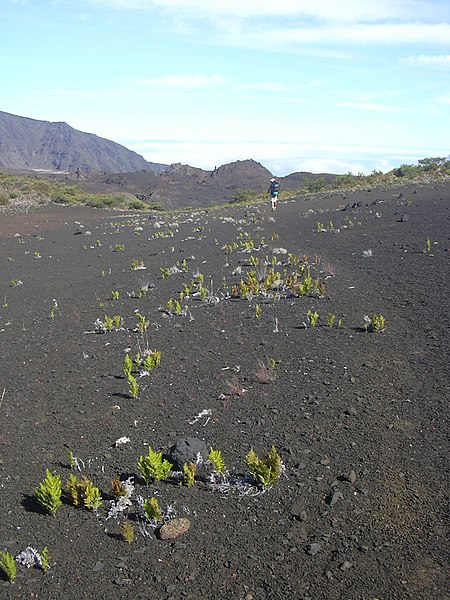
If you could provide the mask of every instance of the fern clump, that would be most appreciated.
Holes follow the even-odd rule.
[[[78,479],[76,475],[71,474],[66,484],[68,493],[75,507],[84,507],[90,509],[97,510],[102,504],[102,498],[99,489],[93,485],[93,482],[88,478],[84,476]]]
[[[150,484],[153,479],[157,483],[163,479],[167,478],[174,465],[167,460],[162,458],[162,452],[156,452],[149,446],[148,456],[139,456],[137,465],[142,477],[147,484]]]
[[[120,526],[123,539],[129,544],[131,544],[134,540],[135,536],[135,532],[133,524],[127,521],[123,521]]]
[[[255,451],[251,448],[245,459],[247,466],[252,474],[258,482],[263,484],[266,489],[275,483],[279,478],[282,472],[282,459],[273,445],[269,452],[262,458],[257,455]]]
[[[46,472],[46,476],[42,482],[40,482],[38,487],[36,490],[36,497],[39,503],[54,516],[58,508],[62,503],[61,499],[62,491],[61,477],[58,475],[53,475],[47,467]]]
[[[213,467],[219,475],[223,475],[226,470],[226,466],[223,458],[221,450],[217,450],[211,447],[208,456],[208,458],[211,463]]]
[[[195,477],[197,470],[197,463],[184,463],[183,468],[183,470],[185,482],[188,487],[192,487],[195,483]]]
[[[126,354],[124,361],[123,370],[124,374],[128,377],[132,374],[133,368],[133,362],[129,355],[130,354]]]
[[[130,373],[129,374],[128,372],[127,377],[129,388],[129,392],[131,396],[133,399],[137,399],[139,395],[139,386],[135,377]]]
[[[11,553],[7,551],[0,551],[0,569],[3,570],[6,576],[11,583],[13,582],[17,574],[17,569],[16,565],[15,560]]]
[[[146,499],[143,504],[144,511],[145,515],[149,520],[153,521],[158,522],[163,520],[163,516],[158,501],[156,497],[152,497],[151,499]]]
[[[365,316],[364,319],[365,325],[364,325],[366,332],[379,333],[385,330],[385,317],[381,314],[376,314],[376,313],[369,316]]]

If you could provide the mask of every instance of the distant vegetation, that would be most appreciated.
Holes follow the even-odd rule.
[[[23,203],[30,205],[45,204],[49,202],[66,205],[84,205],[99,208],[161,211],[165,208],[161,202],[146,202],[129,193],[107,195],[103,194],[90,194],[83,191],[76,186],[46,179],[15,175],[3,172],[0,175],[0,207]],[[331,183],[327,183],[324,178],[310,179],[305,178],[304,187],[298,190],[282,190],[279,198],[285,198],[324,191],[347,190],[368,186],[391,186],[399,183],[427,181],[450,177],[450,156],[448,157],[432,157],[419,160],[416,165],[404,164],[386,173],[374,170],[370,175],[348,173],[344,175],[338,175]],[[268,196],[246,189],[237,189],[231,204],[244,204],[266,200]]]

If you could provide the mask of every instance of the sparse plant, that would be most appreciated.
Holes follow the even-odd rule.
[[[24,284],[23,283],[21,280],[20,280],[16,278],[13,278],[11,281],[11,287],[17,287]]]
[[[135,270],[144,269],[146,268],[143,261],[142,260],[134,259],[133,258],[131,265],[131,270]]]
[[[152,497],[151,499],[146,499],[143,504],[144,512],[145,516],[151,521],[159,522],[163,520],[163,516],[158,501],[156,497]]]
[[[315,327],[317,323],[319,317],[319,313],[316,311],[312,311],[310,308],[307,313],[308,320],[312,327]]]
[[[114,496],[118,498],[124,497],[128,497],[129,493],[123,481],[120,480],[119,477],[114,477],[112,480],[111,485],[112,491]]]
[[[262,315],[262,307],[258,304],[256,304],[255,309],[255,316],[256,318],[260,318]]]
[[[138,312],[136,314],[137,318],[138,316],[138,321],[137,328],[141,334],[148,330],[149,325],[149,321],[145,318],[146,317]]]
[[[279,478],[282,472],[282,463],[281,458],[276,449],[273,445],[269,452],[262,458],[257,455],[255,451],[251,448],[245,459],[246,464],[252,474],[258,482],[263,484],[266,489],[275,483]]]
[[[111,293],[111,299],[114,300],[118,300],[120,296],[120,294],[118,290],[112,290]]]
[[[135,530],[133,524],[128,521],[123,521],[120,526],[121,530],[122,538],[129,544],[130,544],[134,541],[135,537]]]
[[[66,484],[68,493],[75,507],[84,507],[90,509],[97,510],[102,504],[102,498],[99,489],[93,485],[93,482],[88,478],[84,476],[79,479],[74,474],[70,474],[69,478]]]
[[[50,559],[49,551],[48,546],[44,547],[40,554],[41,562],[41,567],[44,572],[48,571],[49,565],[49,557]]]
[[[39,553],[34,547],[29,546],[19,554],[15,558],[16,562],[29,568],[34,567],[39,567],[45,572],[49,569],[49,551],[47,546]]]
[[[17,569],[15,560],[12,554],[6,550],[4,551],[0,551],[0,568],[5,574],[8,580],[12,583],[16,577],[17,573]]]
[[[160,365],[161,357],[161,353],[162,352],[154,350],[156,351],[151,352],[145,356],[146,357],[142,360],[142,364],[147,372],[151,372],[155,367]]]
[[[163,459],[162,452],[158,452],[153,450],[150,445],[147,456],[140,456],[138,460],[138,468],[143,479],[148,485],[153,479],[156,483],[163,479],[167,478],[173,466],[167,459]]]
[[[226,466],[223,458],[221,450],[217,450],[210,446],[210,451],[208,455],[208,459],[209,459],[213,467],[219,475],[223,475],[226,470]]]
[[[364,325],[366,332],[381,333],[385,328],[385,317],[381,314],[377,314],[375,313],[370,316],[365,315],[364,320]]]
[[[133,361],[127,353],[124,360],[123,371],[124,373],[127,377],[132,374],[133,368]]]
[[[227,385],[229,389],[230,394],[241,397],[244,395],[245,391],[238,377],[236,375],[232,380],[227,383]]]
[[[69,464],[69,465],[72,470],[75,466],[75,457],[73,453],[69,448],[65,448],[66,457],[67,457]]]
[[[184,463],[183,468],[184,479],[186,484],[188,487],[192,487],[195,483],[195,477],[197,470],[197,463]]]
[[[53,305],[50,310],[49,314],[49,318],[54,319],[56,315],[56,312],[58,308],[58,304],[56,299],[53,299]]]
[[[125,245],[123,244],[115,244],[114,251],[118,252],[120,251],[124,251],[125,249]]]
[[[432,248],[430,239],[428,238],[426,241],[426,250],[429,254],[431,252],[431,248]]]
[[[135,377],[130,373],[127,373],[127,378],[129,386],[129,392],[131,396],[133,399],[137,399],[139,395],[139,386]]]
[[[332,313],[328,313],[326,319],[327,326],[331,328],[332,327],[335,325],[336,319],[336,315]]]
[[[257,369],[255,375],[258,381],[263,384],[268,384],[275,380],[275,375],[274,370],[275,362],[273,359],[269,359],[265,362],[259,359],[257,365]]]
[[[57,474],[53,475],[47,467],[46,472],[46,476],[42,482],[40,482],[38,487],[36,490],[36,497],[41,506],[50,512],[55,517],[57,509],[62,503],[61,499],[62,491],[61,477]]]

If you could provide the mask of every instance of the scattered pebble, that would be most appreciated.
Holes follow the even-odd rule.
[[[158,530],[158,537],[163,540],[169,540],[174,539],[185,533],[190,529],[191,523],[189,519],[185,518],[178,518],[167,522]]]
[[[307,550],[307,554],[311,555],[312,556],[316,555],[317,553],[321,551],[322,547],[323,546],[319,543],[312,543],[308,546]]]

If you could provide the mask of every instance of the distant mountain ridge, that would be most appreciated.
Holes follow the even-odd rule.
[[[52,122],[23,117],[0,111],[0,168],[70,172],[90,172],[94,171],[119,173],[136,171],[150,168],[158,172],[164,169],[168,166],[148,162],[140,155],[115,142],[100,137],[94,134],[81,132],[73,128],[64,122]]]
[[[124,193],[131,194],[146,202],[156,202],[168,209],[188,206],[199,207],[244,199],[250,193],[266,193],[272,173],[258,162],[251,159],[239,160],[217,167],[211,171],[178,163],[167,165],[148,162],[140,155],[115,142],[76,130],[64,122],[41,121],[0,111],[0,169],[31,173],[32,177],[56,179],[76,186],[88,193],[117,194]],[[320,179],[329,184],[336,175],[298,172],[279,178],[282,190],[294,190],[302,188],[307,182]]]

